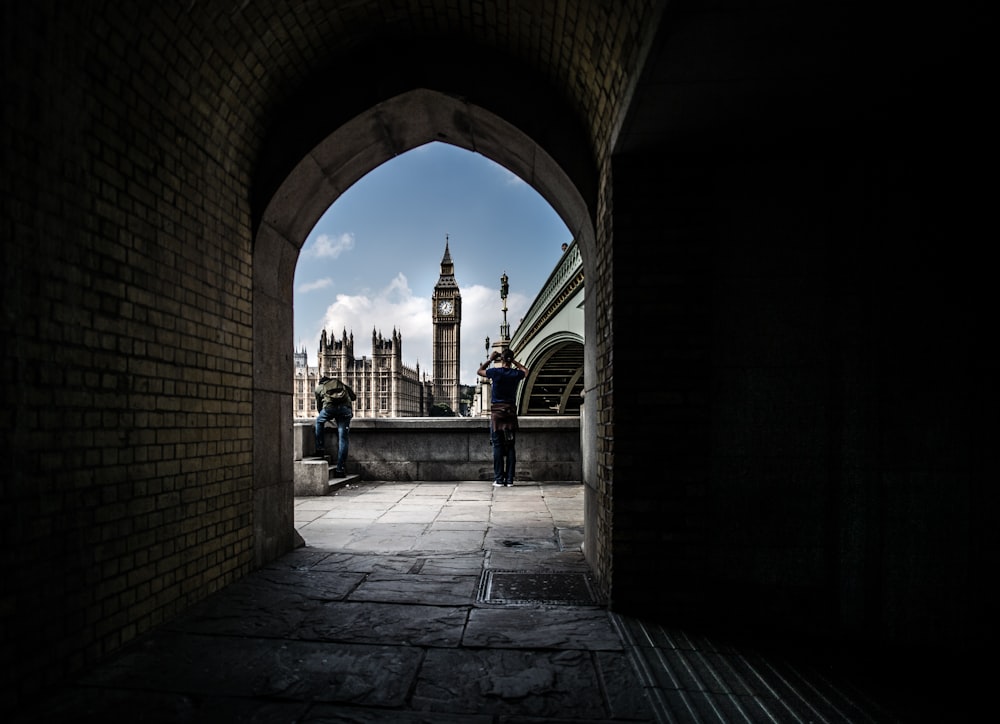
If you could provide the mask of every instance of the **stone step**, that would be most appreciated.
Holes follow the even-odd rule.
[[[335,466],[328,458],[320,457],[307,457],[293,462],[294,492],[296,497],[318,496],[327,495],[333,490],[348,483],[360,480],[360,475],[354,474],[349,474],[343,477],[334,477]]]
[[[348,474],[342,477],[334,477],[332,471],[332,466],[327,488],[327,493],[330,493],[337,489],[345,486],[351,483],[356,483],[361,480],[361,476],[357,474]]]

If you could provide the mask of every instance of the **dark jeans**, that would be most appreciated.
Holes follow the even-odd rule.
[[[353,412],[350,405],[342,405],[334,407],[324,407],[317,416],[315,424],[315,445],[317,452],[325,451],[324,430],[325,423],[332,420],[336,421],[338,432],[338,451],[336,469],[343,472],[346,461],[349,447],[350,422],[353,417]]]
[[[515,432],[511,430],[498,430],[491,427],[491,441],[493,453],[494,482],[505,484],[512,484],[514,479],[516,462],[515,445]]]

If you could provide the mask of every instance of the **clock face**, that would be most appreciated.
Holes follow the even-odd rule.
[[[453,311],[453,305],[451,301],[446,300],[439,303],[439,310],[441,314],[450,315]]]

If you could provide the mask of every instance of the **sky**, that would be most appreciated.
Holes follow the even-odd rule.
[[[509,282],[507,319],[512,333],[562,256],[561,244],[573,242],[570,232],[551,206],[530,186],[508,170],[477,153],[435,141],[402,154],[369,172],[338,198],[315,225],[299,254],[294,283],[295,350],[306,349],[309,366],[316,366],[321,330],[339,339],[345,329],[354,335],[354,357],[372,357],[372,331],[390,339],[394,329],[402,335],[402,363],[432,373],[431,295],[437,281],[447,240],[462,301],[460,383],[470,385],[476,383],[476,369],[486,357],[485,339],[498,340],[503,317],[499,278],[506,272]]]

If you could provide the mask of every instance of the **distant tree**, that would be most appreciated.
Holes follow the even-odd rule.
[[[455,413],[449,405],[445,403],[435,403],[430,409],[430,416],[435,417],[455,416]]]

